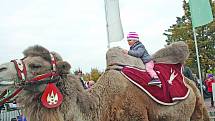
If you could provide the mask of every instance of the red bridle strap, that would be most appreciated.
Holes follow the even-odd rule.
[[[52,71],[55,71],[55,73],[57,69],[56,68],[56,60],[53,54],[51,53],[50,52],[51,59]]]
[[[23,87],[19,88],[14,92],[13,93],[13,94],[5,98],[1,101],[0,102],[0,106],[7,102],[12,98],[16,96],[23,88],[21,88]],[[6,89],[5,91],[7,91]]]
[[[1,93],[3,94],[0,95],[0,99],[4,97],[7,93],[7,90],[3,90],[5,91]]]
[[[25,65],[22,59],[21,60],[18,59],[10,61],[13,62],[17,71],[18,77],[21,81],[25,81],[27,76],[27,73]]]
[[[45,74],[39,75],[36,77],[30,80],[26,80],[27,83],[38,81],[42,81],[44,79],[51,77],[52,78],[60,75],[55,72],[50,72]]]

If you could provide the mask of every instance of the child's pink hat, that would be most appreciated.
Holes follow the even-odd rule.
[[[139,41],[139,35],[135,32],[129,32],[127,36],[127,40],[134,40]]]

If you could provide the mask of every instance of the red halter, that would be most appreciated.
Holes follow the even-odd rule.
[[[10,61],[13,62],[17,71],[18,79],[19,77],[19,82],[15,82],[15,85],[20,87],[10,95],[2,100],[0,100],[0,105],[2,105],[8,101],[12,98],[16,96],[25,86],[27,86],[35,84],[47,84],[45,91],[44,91],[42,96],[41,99],[42,104],[47,108],[53,108],[57,107],[62,103],[63,97],[58,88],[53,83],[58,82],[60,77],[58,73],[56,73],[56,61],[53,55],[50,52],[51,59],[52,71],[35,77],[29,80],[27,80],[27,73],[25,65],[22,58],[20,61],[19,59]],[[6,90],[0,95],[0,99],[6,95]]]
[[[17,59],[15,60],[10,61],[13,62],[17,71],[18,76],[19,80],[24,81],[26,80],[27,74],[26,68],[24,63],[22,59],[21,60]]]

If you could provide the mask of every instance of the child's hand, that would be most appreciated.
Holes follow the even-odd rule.
[[[128,50],[125,50],[124,48],[123,52],[124,54],[128,54]]]

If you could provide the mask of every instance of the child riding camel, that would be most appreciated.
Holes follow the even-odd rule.
[[[154,66],[154,61],[153,61],[151,56],[148,53],[144,45],[139,41],[139,37],[137,33],[135,32],[129,32],[129,34],[127,36],[127,40],[130,47],[130,50],[129,51],[125,50],[123,51],[124,53],[141,59],[145,65],[146,67],[146,71],[148,72],[152,79],[148,84],[149,85],[161,85],[161,82],[158,77],[155,71],[153,70]]]

